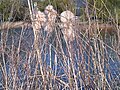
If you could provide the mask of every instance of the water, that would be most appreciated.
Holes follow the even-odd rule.
[[[25,65],[29,62],[29,57],[30,53],[34,51],[33,45],[34,37],[32,28],[28,28],[24,30],[21,30],[21,28],[19,28],[14,30],[9,30],[7,39],[6,44],[7,45],[5,53],[6,65],[8,75],[10,75],[10,65],[12,65],[11,60],[13,59],[9,57],[12,55],[13,52],[16,56],[17,55],[19,54],[19,60],[21,60],[15,63],[19,63],[17,68],[18,68],[17,74],[18,72],[18,77],[22,79],[17,83],[21,84],[25,79],[26,76],[27,78],[27,73],[25,68],[24,70]],[[67,69],[67,66],[64,66],[62,58],[63,56],[61,54],[57,54],[57,67],[55,64],[55,55],[56,51],[55,49],[57,45],[53,44],[55,42],[51,42],[51,39],[50,42],[49,42],[42,47],[40,45],[40,48],[43,48],[42,55],[41,57],[43,62],[42,66],[46,66],[46,70],[52,72],[53,70],[55,75],[56,66],[57,68],[56,76],[57,75],[61,75],[65,74],[66,70],[63,68],[61,67],[66,67]],[[113,78],[117,78],[117,80],[120,80],[120,75],[119,77],[120,71],[120,62],[117,57],[117,54],[109,48],[107,48],[108,53],[107,51],[105,54],[106,57],[109,56],[108,59],[109,60],[106,60],[104,71],[107,77],[108,75],[107,73],[111,72],[113,77]],[[90,55],[90,57],[89,59],[88,52],[84,50],[88,50],[90,49],[88,48],[86,49],[87,46],[85,42],[82,42],[83,45],[81,46],[85,48],[83,51],[83,57],[78,54],[80,49],[77,48],[77,42],[75,41],[73,41],[73,47],[74,59],[76,71],[75,73],[77,74],[77,70],[79,65],[78,62],[81,63],[84,57],[85,61],[86,59],[85,65],[86,63],[86,70],[90,69],[89,68],[88,65],[90,60],[91,68],[93,68],[94,68],[94,66],[92,60],[92,51],[89,55]],[[31,74],[32,76],[34,72],[35,74],[35,69],[37,61],[36,60],[34,54],[33,54],[30,59],[31,61],[30,65],[31,69],[30,75]],[[69,54],[68,53],[66,47],[65,41],[64,40],[62,44],[63,46],[63,50],[65,55]],[[68,82],[68,78],[65,76],[64,76],[59,78],[67,83]],[[0,70],[0,82],[1,80],[0,84],[2,84],[2,74]],[[109,46],[111,44],[109,38],[107,38],[106,43],[109,43]],[[20,52],[16,52],[18,47],[20,42]],[[14,47],[15,51],[12,52],[12,44]],[[91,69],[90,68],[91,75],[93,72],[93,70]],[[108,69],[107,64],[109,64],[109,66],[110,72]],[[38,69],[40,69],[40,65],[38,65]],[[67,61],[68,60],[71,58],[67,57]],[[50,50],[50,46],[51,44],[51,49]],[[96,52],[96,56],[98,55]],[[1,59],[3,58],[1,57],[0,57]],[[1,38],[1,33],[0,36]],[[91,44],[92,46],[92,41]],[[51,51],[51,56],[50,54]],[[115,58],[112,57],[114,56]],[[39,43],[41,43],[40,41]],[[61,52],[60,50],[59,52]],[[14,58],[13,60],[15,60]],[[39,71],[38,73],[40,73]],[[68,66],[68,63],[67,64]],[[108,80],[109,82],[109,79]]]
[[[80,9],[84,7],[85,7],[85,0],[75,0],[76,8],[76,16],[80,16],[82,14]]]

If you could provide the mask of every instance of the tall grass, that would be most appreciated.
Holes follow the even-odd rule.
[[[97,20],[91,20],[89,13],[89,4],[88,2],[86,8],[85,6],[84,18],[81,19],[88,23],[81,23],[80,20],[76,20],[76,22],[72,23],[74,28],[73,29],[73,33],[75,37],[68,36],[66,39],[64,32],[65,28],[61,28],[61,22],[57,19],[52,28],[52,32],[44,31],[44,27],[37,31],[32,27],[22,27],[17,29],[13,29],[1,30],[0,33],[0,81],[1,89],[10,90],[90,90],[119,90],[120,88],[120,50],[120,29],[118,25],[115,21],[117,20],[117,14],[115,19],[113,17],[113,24],[107,24],[115,27],[113,31],[112,28],[101,28],[101,22]],[[94,5],[94,11],[96,11],[96,7]],[[103,1],[103,5],[105,5],[104,3]],[[32,11],[31,14],[32,16]]]

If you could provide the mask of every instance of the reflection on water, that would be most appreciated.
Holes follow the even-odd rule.
[[[31,73],[30,71],[31,76],[34,75],[35,71],[36,63],[37,65],[36,57],[35,57],[33,45],[34,37],[33,33],[32,28],[22,30],[20,28],[13,30],[9,30],[6,42],[7,47],[4,49],[6,50],[4,54],[5,54],[6,65],[8,76],[10,75],[11,66],[15,64],[15,63],[19,65],[15,67],[17,67],[18,71],[17,70],[18,77],[22,80],[18,83],[23,84],[21,83],[25,80],[27,73],[24,69],[25,69],[27,63],[31,63],[30,64]],[[42,44],[44,45],[40,46],[42,52],[41,55],[42,55],[41,57],[43,62],[42,65],[47,67],[43,68],[45,69],[52,72],[58,76],[65,74],[67,74],[66,73],[63,67],[69,68],[66,65],[65,67],[62,58],[63,60],[63,55],[60,54],[61,50],[57,52],[56,49],[56,47],[61,47],[53,43],[48,41],[47,44]],[[101,62],[102,65],[105,65],[103,73],[104,72],[106,75],[106,77],[109,77],[107,73],[112,73],[113,77],[113,78],[117,78],[119,81],[120,77],[119,75],[120,73],[120,61],[117,59],[119,59],[116,54],[116,52],[115,52],[108,47],[106,47],[107,49],[104,54],[106,58],[105,59],[105,63],[103,63]],[[83,58],[87,61],[83,63],[86,64],[86,70],[90,69],[89,68],[89,63],[91,67],[90,70],[91,74],[93,73],[94,75],[93,68],[95,68],[95,67],[93,63],[92,56],[92,52],[88,53],[89,50],[87,47],[86,43],[82,41],[80,44],[82,43],[84,48],[83,52],[83,56],[80,52],[80,49],[78,49],[79,45],[76,44],[78,43],[77,41],[73,41],[73,46],[72,44],[73,49],[74,63],[76,69],[75,73],[79,72],[77,70],[79,66],[78,62],[79,63],[83,62]],[[66,48],[66,44],[64,40],[63,39],[62,45],[63,51],[66,56],[67,56],[68,53]],[[106,38],[105,43],[106,43],[110,46],[111,46],[110,37]],[[62,77],[61,76],[61,80],[68,82],[68,79],[66,75]],[[0,71],[0,84],[3,83],[2,75],[2,71]],[[19,61],[16,61],[16,59],[11,57],[17,57],[18,54],[19,56]],[[20,47],[20,51],[18,53],[18,47]],[[55,63],[55,58],[57,58],[58,61],[56,62]],[[67,58],[68,62],[70,58],[68,56]],[[38,69],[40,69],[40,65],[38,65]],[[90,43],[92,47],[92,40]],[[2,47],[2,42],[0,42],[0,43]],[[96,56],[98,56],[98,53],[96,53]],[[1,37],[0,35],[0,40],[2,40]],[[79,85],[77,86],[80,86],[80,83],[78,82]],[[56,52],[57,54],[57,56],[55,56]],[[111,70],[108,70],[108,66],[109,68]],[[2,59],[2,55],[0,58]],[[67,64],[68,65],[70,62],[67,63]],[[39,70],[38,73],[40,73]],[[43,39],[42,42],[44,41]],[[12,77],[11,80],[13,79]],[[39,43],[41,43],[40,41]],[[86,51],[87,49],[88,51]],[[31,57],[30,55],[31,53]],[[101,55],[100,57],[102,57]],[[30,56],[30,60],[29,58]],[[99,72],[98,70],[97,72]],[[85,73],[84,71],[83,73]],[[82,78],[81,76],[80,78]],[[14,56],[15,55],[17,56]],[[109,82],[109,79],[108,80]]]

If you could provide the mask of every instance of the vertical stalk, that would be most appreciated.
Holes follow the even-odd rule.
[[[28,2],[29,9],[30,13],[30,17],[31,17],[32,24],[34,35],[34,46],[38,59],[39,64],[40,62],[40,70],[42,75],[43,83],[44,81],[44,76],[43,73],[44,75],[42,67],[42,62],[40,52],[38,42],[39,38],[38,34],[39,35],[38,33],[40,32],[36,30],[33,22],[34,21],[32,12],[31,7],[30,1],[28,0],[27,0]]]
[[[4,71],[4,73],[3,73],[5,77],[4,80],[5,78],[5,86],[6,90],[8,90],[9,89],[8,84],[7,71],[6,67],[7,69],[6,65],[5,56],[5,52],[6,44],[8,33],[8,29],[7,31],[3,32],[5,31],[2,31],[1,36],[2,47],[2,51],[3,51],[1,55],[2,55],[2,59]]]
[[[49,47],[51,48],[49,48],[50,58],[50,69],[52,69],[52,54],[51,47],[51,43]]]
[[[74,61],[72,59],[74,59],[72,58],[72,55],[71,53],[70,50],[72,50],[72,45],[70,44],[70,41],[68,41],[68,43],[66,43],[68,49],[69,57],[70,61],[68,60],[68,64],[69,64],[68,67],[70,69],[70,63],[71,63],[72,72],[73,72],[74,80],[75,80],[75,84],[74,85],[75,85],[75,90],[78,90],[78,83],[77,83],[76,74],[75,74],[75,68],[74,68],[74,64],[73,65]],[[67,42],[67,41],[66,41]],[[70,46],[69,46],[70,45]],[[70,70],[69,70],[70,71]],[[71,82],[71,81],[70,82]]]
[[[51,78],[52,72],[52,53],[51,48],[52,50],[51,45],[51,43],[49,47],[50,59],[50,73],[49,71],[50,75],[50,89],[52,89],[52,76]]]

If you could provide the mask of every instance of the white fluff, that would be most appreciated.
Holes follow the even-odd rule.
[[[72,41],[75,36],[74,34],[73,23],[75,20],[75,16],[72,12],[67,10],[68,11],[63,11],[60,15],[60,19],[62,23],[63,33],[65,37],[66,40],[68,40]]]
[[[57,16],[57,11],[55,10],[54,9],[52,5],[48,5],[47,7],[46,5],[45,11],[44,11],[48,18],[48,21],[55,21],[55,20]]]
[[[47,19],[46,20],[46,15],[42,12],[41,11],[37,11],[35,15],[36,18],[35,19],[34,25],[36,30],[38,30],[43,26],[44,26]]]
[[[52,5],[47,5],[49,6],[46,6],[45,10],[45,14],[47,14],[51,11],[54,10]]]
[[[46,20],[46,16],[43,12],[39,11],[38,12],[36,15],[36,19],[42,22],[45,22]]]
[[[51,32],[53,30],[53,26],[54,26],[57,15],[57,11],[55,10],[54,9],[52,5],[48,5],[47,7],[46,5],[45,11],[44,11],[47,16],[47,21],[45,29],[46,31]]]
[[[74,19],[75,17],[75,16],[72,12],[67,10],[68,11],[64,11],[60,14],[60,18],[61,22],[63,22],[64,23]]]

